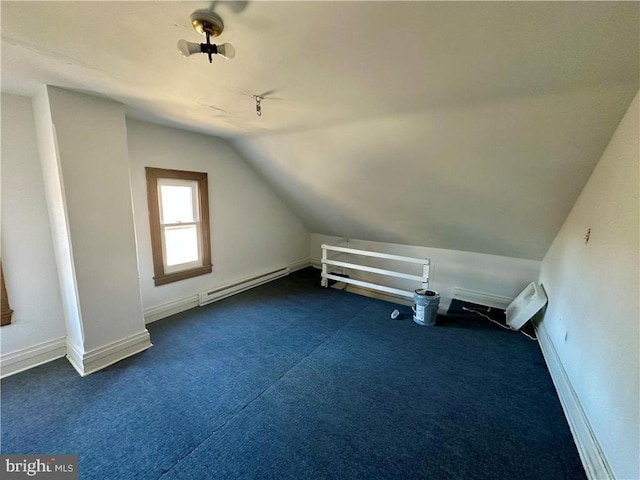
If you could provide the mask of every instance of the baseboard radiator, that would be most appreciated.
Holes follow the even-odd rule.
[[[459,300],[480,305],[506,310],[506,309],[514,299],[509,297],[471,290],[458,287],[454,287],[454,294],[453,298]]]
[[[236,283],[229,284],[210,290],[198,294],[198,305],[203,306],[249,289],[279,278],[286,276],[291,272],[289,266],[275,271],[265,273]]]
[[[429,259],[416,258],[351,248],[347,246],[337,246],[322,244],[322,258],[321,262],[322,268],[322,286],[326,288],[329,284],[329,280],[332,280],[385,293],[413,299],[414,291],[406,290],[387,286],[377,283],[359,280],[344,276],[345,270],[354,270],[367,272],[382,276],[386,276],[416,281],[416,288],[429,289],[429,277],[430,263]],[[369,257],[422,265],[422,275],[416,275],[402,272],[395,270],[378,268],[347,261],[342,261],[329,258],[329,252],[336,252],[342,254]],[[335,268],[341,268],[343,275],[334,274]],[[333,271],[328,269],[334,267]]]

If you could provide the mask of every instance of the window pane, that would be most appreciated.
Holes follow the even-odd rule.
[[[194,189],[197,188],[194,181],[192,186],[160,185],[160,192],[162,219],[162,224],[173,223],[183,223],[196,221],[194,214]]]
[[[164,227],[165,238],[166,266],[172,266],[197,261],[199,260],[198,243],[198,234],[196,225],[187,225],[183,226]]]

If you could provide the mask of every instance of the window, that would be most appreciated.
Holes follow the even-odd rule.
[[[212,272],[208,202],[208,186],[206,173],[192,172],[146,167],[147,190],[150,219],[151,239],[154,270],[154,281],[156,286]]]

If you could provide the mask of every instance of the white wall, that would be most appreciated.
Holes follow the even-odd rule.
[[[7,285],[14,310],[14,325],[0,329],[2,355],[23,350],[70,334],[79,350],[88,351],[141,328],[126,312],[114,313],[109,321],[95,313],[108,308],[99,303],[109,301],[111,313],[124,297],[129,308],[143,292],[145,307],[153,307],[194,295],[201,291],[253,276],[269,270],[308,260],[309,234],[301,223],[231,147],[223,140],[132,120],[125,125],[122,107],[106,100],[57,89],[45,88],[32,100],[2,94],[2,241]],[[144,168],[148,166],[206,171],[209,175],[214,270],[212,274],[160,287],[153,286]],[[137,272],[133,226],[129,229],[122,209],[130,208],[129,167],[133,183],[140,270],[133,285],[121,281],[122,270]],[[94,249],[105,247],[104,242],[120,244],[119,251],[100,256]],[[65,328],[60,282],[69,305],[67,309],[72,322]],[[102,186],[109,178],[120,186],[110,191],[120,199],[115,203]],[[57,250],[52,239],[50,223],[56,224]],[[100,224],[111,226],[115,239],[101,229]],[[100,296],[89,292],[100,282]],[[105,270],[101,262],[108,262],[113,268]],[[47,212],[47,190],[51,201]],[[62,264],[56,269],[56,255]],[[127,159],[125,167],[117,159]]]
[[[441,296],[440,310],[447,310],[456,287],[514,299],[528,283],[537,279],[539,272],[540,262],[537,261],[470,252],[349,239],[349,247],[420,258],[427,258],[431,260],[430,288],[439,292]],[[389,286],[406,289],[418,289],[418,283],[390,277],[375,277],[365,272],[351,271],[350,277],[373,281]],[[421,275],[421,266],[402,264],[363,257],[359,257],[358,263],[383,268],[395,268],[400,267],[403,272]],[[335,244],[340,242],[341,238],[317,234],[311,234],[310,255],[315,264],[321,260],[321,243]]]
[[[30,98],[1,94],[2,133],[1,151],[2,171],[1,187],[2,203],[2,260],[8,294],[11,306],[14,311],[12,324],[1,328],[0,333],[2,355],[30,348],[65,336],[65,327],[46,204],[32,108]]]
[[[145,332],[141,298],[139,290],[135,237],[132,208],[124,106],[106,99],[46,86],[51,117],[55,127],[60,177],[64,192],[68,228],[72,247],[72,257],[84,333],[84,352],[89,352]]]
[[[139,256],[140,281],[145,310],[180,300],[211,288],[251,277],[270,270],[309,259],[309,233],[300,221],[225,140],[130,119],[127,123],[131,175]],[[144,166],[196,171],[208,173],[213,272],[209,274],[161,286],[154,286]]]
[[[38,149],[44,187],[44,191],[51,229],[50,234],[52,239],[65,323],[67,344],[74,345],[77,349],[82,350],[84,343],[84,335],[73,263],[72,248],[67,218],[66,202],[56,138],[56,133],[51,114],[47,89],[43,86],[32,99]]]
[[[618,479],[640,479],[639,418],[639,381],[640,377],[639,352],[639,250],[639,99],[637,94],[590,178],[543,260],[540,277],[549,297],[549,306],[541,327],[547,330],[566,372],[613,471]],[[590,227],[590,241],[585,245],[584,236]]]

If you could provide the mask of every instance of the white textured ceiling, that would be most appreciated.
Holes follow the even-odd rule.
[[[2,2],[2,91],[26,95],[45,83],[107,96],[128,105],[129,115],[230,138],[313,232],[538,259],[543,256],[639,86],[639,2],[273,2]],[[189,13],[200,8],[213,8],[225,20],[225,31],[217,41],[234,43],[238,56],[230,61],[216,57],[211,66],[202,54],[185,59],[176,54],[176,39],[201,40],[189,24]],[[252,95],[266,92],[262,117],[256,117]]]

